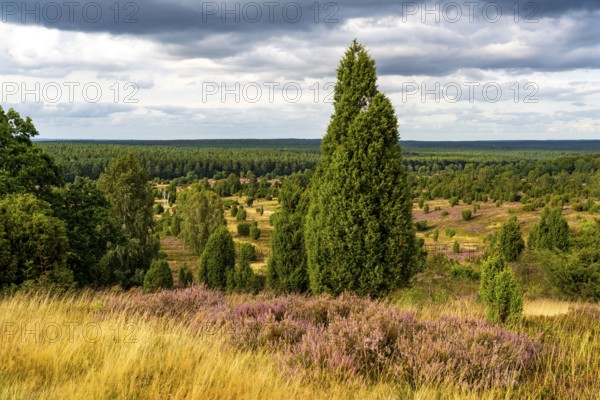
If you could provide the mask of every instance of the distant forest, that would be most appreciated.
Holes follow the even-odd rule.
[[[309,169],[314,169],[320,158],[320,140],[283,139],[275,140],[248,139],[244,140],[184,140],[162,141],[37,141],[36,144],[54,156],[63,169],[66,181],[72,181],[77,176],[86,176],[96,180],[112,158],[132,152],[139,158],[152,179],[170,180],[176,178],[208,178],[223,179],[230,174],[243,175],[250,173],[255,176],[271,178],[286,176]],[[598,162],[594,154],[600,155],[600,140],[588,141],[517,141],[439,142],[402,141],[404,161],[409,171],[416,171],[423,175],[435,173],[441,170],[454,171],[465,169],[469,163],[472,167],[491,166],[502,166],[511,170],[518,166],[518,175],[522,176],[535,169],[544,173],[555,174],[559,172],[595,172]]]

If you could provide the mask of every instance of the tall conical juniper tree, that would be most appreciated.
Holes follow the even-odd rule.
[[[347,51],[338,69],[338,81],[335,88],[335,110],[322,146],[323,159],[311,183],[311,203],[306,217],[305,232],[310,288],[315,293],[325,292],[335,294],[349,292],[364,295],[379,295],[390,291],[407,282],[422,264],[421,250],[416,239],[412,219],[412,206],[411,191],[402,162],[397,123],[392,104],[386,96],[377,90],[375,64],[363,46],[354,41]]]

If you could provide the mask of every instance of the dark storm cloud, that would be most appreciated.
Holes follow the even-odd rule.
[[[600,3],[596,0],[540,0],[534,1],[494,0],[468,1],[477,5],[469,7],[467,0],[421,1],[374,0],[328,1],[301,0],[257,1],[200,1],[184,0],[172,1],[162,0],[126,1],[102,0],[70,2],[54,1],[4,1],[0,2],[2,23],[36,24],[58,29],[91,32],[110,32],[116,34],[150,35],[176,39],[178,35],[168,35],[173,32],[184,32],[197,34],[197,40],[219,33],[252,32],[261,31],[265,34],[308,30],[319,24],[332,28],[350,18],[361,17],[376,17],[409,14],[419,17],[426,9],[433,9],[433,3],[438,3],[440,8],[453,4],[458,5],[463,13],[467,14],[472,7],[474,17],[481,18],[481,12],[491,4],[490,13],[496,5],[505,15],[514,15],[516,3],[523,17],[555,16],[574,11],[591,11],[600,9]]]
[[[399,17],[403,23],[424,27],[431,26],[421,20],[433,21],[436,16],[426,15],[426,10],[434,9],[433,2],[391,1],[387,0],[330,2],[309,0],[289,1],[160,1],[156,0],[132,1],[97,0],[71,3],[46,1],[1,2],[2,20],[14,24],[40,25],[67,31],[99,32],[148,38],[162,45],[164,56],[176,59],[203,58],[222,61],[225,66],[242,67],[249,71],[255,68],[285,70],[289,74],[298,75],[297,72],[322,73],[315,62],[323,55],[306,55],[305,60],[312,68],[300,62],[288,64],[264,54],[251,54],[253,49],[267,45],[279,46],[282,38],[291,37],[310,47],[335,48],[346,45],[355,36],[362,40],[362,31],[340,33],[336,30],[351,18]],[[407,36],[374,39],[366,44],[376,52],[377,41],[386,48],[391,44],[404,45],[411,44],[417,49],[432,50],[405,57],[390,50],[377,54],[380,73],[408,75],[444,75],[464,68],[555,71],[582,68],[600,68],[600,57],[596,50],[600,29],[597,12],[600,8],[600,1],[583,0],[573,1],[548,0],[518,1],[519,25],[514,20],[515,0],[480,1],[471,11],[466,0],[437,2],[439,11],[451,3],[459,5],[463,14],[473,12],[474,21],[464,14],[459,23],[448,23],[442,15],[440,24],[433,24],[435,29],[419,29]],[[520,39],[530,47],[527,53],[516,56],[482,54],[481,48],[492,43],[507,43],[514,38],[514,27],[526,31],[541,32]],[[562,31],[552,43],[544,42],[543,22],[546,17],[556,18],[567,14],[572,16],[573,25],[556,27]],[[495,7],[502,9],[503,20],[497,23],[489,20],[482,12]]]

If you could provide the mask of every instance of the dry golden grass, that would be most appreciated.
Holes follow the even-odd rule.
[[[525,316],[553,316],[567,314],[572,309],[584,306],[580,303],[546,299],[536,299],[524,302],[524,308],[523,312]]]
[[[518,330],[535,336],[544,334],[547,346],[538,370],[528,380],[513,388],[475,392],[468,389],[448,386],[434,387],[415,387],[391,383],[341,382],[333,380],[315,381],[302,381],[299,377],[282,375],[273,355],[235,350],[218,336],[193,332],[185,321],[153,317],[133,317],[104,310],[108,296],[123,296],[127,294],[89,293],[62,296],[20,293],[0,298],[0,399],[322,399],[520,399],[595,399],[600,386],[596,379],[600,361],[600,340],[596,321],[570,314],[553,317],[527,317]],[[433,319],[442,314],[480,318],[484,308],[470,298],[462,298],[443,304],[434,304],[424,307],[402,306],[416,311],[420,318]],[[556,313],[573,304],[538,300],[526,303],[527,313]]]
[[[236,351],[226,347],[219,337],[193,334],[178,322],[158,319],[128,319],[122,314],[99,320],[94,317],[94,312],[102,307],[102,301],[89,294],[59,300],[44,296],[30,296],[18,295],[0,302],[0,318],[3,322],[0,349],[0,399],[257,399],[313,399],[318,398],[339,399],[388,398],[394,395],[390,387],[382,386],[367,387],[361,384],[345,385],[333,382],[320,385],[309,385],[282,377],[270,356]]]
[[[269,219],[272,214],[277,211],[279,204],[276,199],[268,201],[266,200],[255,200],[252,207],[248,207],[245,203],[247,197],[242,197],[233,196],[224,199],[229,199],[237,201],[246,208],[247,216],[247,222],[252,222],[256,221],[261,232],[261,237],[257,240],[253,240],[248,237],[242,237],[237,234],[237,225],[238,223],[234,217],[232,217],[230,211],[226,210],[225,215],[227,222],[228,229],[233,235],[235,243],[251,243],[257,248],[259,255],[259,259],[250,266],[256,271],[266,271],[267,262],[270,254],[270,245],[272,232],[273,228],[269,225]],[[264,214],[261,216],[257,210],[264,207]]]

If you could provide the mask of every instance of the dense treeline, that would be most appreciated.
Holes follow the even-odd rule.
[[[66,181],[72,181],[77,176],[84,176],[96,179],[112,159],[130,153],[136,154],[151,179],[158,178],[168,180],[187,176],[194,178],[224,178],[232,173],[238,176],[250,172],[260,177],[269,175],[282,176],[314,168],[319,158],[318,152],[308,150],[268,149],[240,149],[145,146],[97,143],[87,144],[68,142],[37,142],[39,146],[54,156],[63,167]]]
[[[31,142],[38,133],[30,118],[23,118],[12,109],[5,113],[0,106],[0,287],[28,285],[47,285],[64,288],[76,286],[104,286],[119,284],[125,287],[141,285],[153,259],[158,256],[159,242],[154,234],[153,211],[153,192],[146,173],[139,161],[132,153],[111,160],[97,182],[87,178],[77,177],[74,182],[64,185],[54,159]]]
[[[487,198],[503,201],[518,201],[525,195],[524,203],[529,198],[539,198],[548,195],[567,195],[573,197],[600,197],[600,156],[591,154],[565,155],[556,158],[557,154],[583,151],[579,149],[559,152],[543,149],[544,142],[537,142],[543,148],[534,150],[510,149],[506,151],[480,149],[476,152],[469,147],[430,148],[421,143],[419,147],[410,147],[405,153],[404,164],[416,186],[415,197],[436,198],[450,198],[457,197],[465,202]],[[319,141],[296,141],[300,147],[294,151],[289,148],[295,141],[273,141],[242,141],[174,142],[172,147],[144,143],[133,145],[123,145],[92,142],[37,142],[38,146],[54,155],[64,171],[64,178],[68,181],[73,181],[77,175],[96,179],[112,159],[131,152],[139,158],[150,179],[171,180],[175,178],[184,178],[186,183],[202,178],[217,179],[231,179],[231,175],[248,178],[286,176],[309,169],[314,170],[320,159],[319,151],[314,147]],[[238,188],[217,190],[220,195],[235,193]],[[225,148],[225,146],[237,146],[242,142],[242,149]],[[582,142],[591,144],[589,149],[594,149],[594,142]],[[570,142],[561,142],[568,148]]]
[[[600,197],[600,156],[584,155],[542,160],[522,160],[505,164],[494,164],[490,165],[471,163],[460,165],[452,164],[443,167],[437,163],[427,166],[420,166],[415,175],[417,197],[422,192],[426,192],[426,198],[449,198],[456,197],[466,202],[473,200],[484,200],[487,196],[497,201],[519,201],[524,196],[531,198],[538,198],[548,195],[566,195],[565,201],[572,197]],[[528,202],[526,197],[523,202]]]

